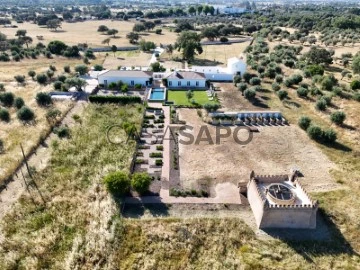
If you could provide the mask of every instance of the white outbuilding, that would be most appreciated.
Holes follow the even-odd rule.
[[[110,83],[115,82],[115,83],[121,81],[131,87],[137,85],[135,84],[140,84],[143,86],[150,86],[152,85],[153,77],[153,72],[144,71],[138,70],[105,70],[107,71],[100,72],[98,75],[98,82],[106,87],[107,87]]]

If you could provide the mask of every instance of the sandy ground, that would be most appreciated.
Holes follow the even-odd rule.
[[[257,93],[255,102],[251,103],[246,99],[244,97],[238,89],[233,83],[214,83],[214,87],[220,87],[221,91],[216,92],[222,107],[221,106],[221,110],[225,111],[248,110],[270,110],[266,104],[267,98],[264,93],[258,92]]]
[[[194,144],[189,145],[179,144],[180,175],[183,187],[190,188],[197,186],[198,182],[208,181],[212,185],[219,183],[229,182],[235,184],[239,182],[247,182],[251,171],[253,170],[258,174],[287,174],[292,167],[299,168],[305,177],[300,180],[309,191],[318,191],[329,190],[337,188],[337,184],[332,180],[328,170],[334,169],[335,165],[311,142],[304,132],[296,126],[259,127],[259,133],[253,133],[253,138],[251,142],[246,145],[241,145],[237,144],[232,136],[221,140],[219,144],[215,143],[216,130],[214,126],[207,125],[214,143],[213,146],[206,142],[200,142],[198,145]],[[186,109],[180,109],[180,119],[185,120],[187,124],[194,127],[193,133],[196,138],[201,125],[206,125],[197,115],[196,110]],[[246,138],[247,134],[240,132],[238,138]],[[189,140],[180,134],[179,139]],[[230,128],[234,131],[234,126]],[[206,137],[204,133],[202,137]]]

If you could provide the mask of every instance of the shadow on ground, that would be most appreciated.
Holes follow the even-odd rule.
[[[332,221],[330,217],[321,209],[319,209],[317,220],[317,228],[313,230],[307,229],[268,229],[264,230],[265,233],[272,237],[280,240],[287,244],[305,259],[309,262],[313,262],[314,257],[345,254],[360,258],[360,254],[356,253],[337,227]]]
[[[136,204],[125,204],[122,210],[122,216],[126,218],[139,218],[143,217],[146,213],[147,211],[153,217],[164,217],[169,216],[169,205],[163,203],[159,203],[147,204],[140,203]],[[138,199],[141,200],[141,198]]]

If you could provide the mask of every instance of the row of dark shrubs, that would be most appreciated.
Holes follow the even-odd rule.
[[[181,197],[208,197],[209,195],[207,191],[203,190],[197,191],[193,189],[191,190],[182,190],[174,188],[171,188],[170,191],[170,196]]]
[[[90,95],[89,97],[89,101],[95,103],[107,103],[126,104],[137,103],[141,103],[142,99],[138,96],[106,96]]]

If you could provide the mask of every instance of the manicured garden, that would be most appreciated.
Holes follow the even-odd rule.
[[[207,103],[213,104],[218,103],[217,99],[216,97],[212,98],[214,100],[209,100],[209,98],[207,95],[206,91],[192,91],[193,95],[190,99],[188,99],[187,94],[188,90],[168,90],[167,93],[167,101],[173,101],[175,105],[189,106],[196,105],[203,105]]]

